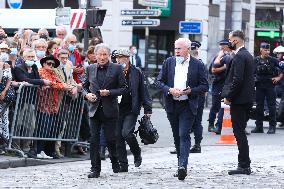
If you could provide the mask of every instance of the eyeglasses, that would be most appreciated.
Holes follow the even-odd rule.
[[[50,66],[54,67],[55,63],[52,61],[46,61],[46,63],[49,67]]]

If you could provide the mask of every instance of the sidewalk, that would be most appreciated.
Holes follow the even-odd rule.
[[[74,155],[74,157],[66,157],[59,159],[44,159],[46,160],[41,159],[27,158],[23,158],[5,155],[0,155],[0,169],[14,168],[19,167],[33,166],[50,164],[59,163],[64,163],[68,162],[81,161],[88,160],[89,158],[89,154],[85,155]]]

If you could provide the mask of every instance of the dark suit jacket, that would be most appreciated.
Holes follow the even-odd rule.
[[[103,111],[106,117],[111,118],[117,118],[119,114],[117,96],[119,96],[123,94],[127,91],[127,86],[122,67],[121,66],[117,64],[109,63],[107,70],[106,77],[103,85],[100,89],[99,84],[97,78],[97,64],[93,64],[87,67],[86,74],[86,79],[83,85],[83,96],[84,96],[88,93],[92,93],[96,95],[97,97],[97,101],[89,104],[89,116],[92,117],[94,116],[96,112],[99,105],[100,101],[102,101]],[[106,89],[110,91],[110,95],[105,97],[101,97],[99,94],[99,90],[103,90],[101,89]]]
[[[141,68],[142,66],[141,57],[140,59],[139,55],[135,54],[136,63],[136,67],[137,67]]]
[[[198,97],[208,91],[208,82],[206,78],[204,65],[200,61],[195,58],[191,56],[190,57],[190,58],[187,77],[187,86],[191,87],[191,92],[188,96],[189,100],[189,105],[191,110],[194,115],[196,115],[198,106]],[[170,88],[174,87],[174,83],[175,69],[176,61],[175,57],[171,57],[167,59],[166,59],[160,72],[155,82],[156,86],[164,92],[165,100],[165,108],[167,112],[172,113],[174,110],[173,105],[174,99],[173,101],[173,96],[168,93]]]
[[[134,113],[138,115],[140,114],[141,106],[143,105],[145,115],[146,114],[151,114],[152,112],[152,101],[149,94],[147,87],[145,83],[145,79],[143,74],[140,69],[132,65],[130,65],[129,80],[129,88],[131,92],[132,102],[132,113]]]
[[[24,81],[34,85],[44,85],[44,83],[42,79],[40,79],[37,66],[34,64],[32,67],[32,73],[30,74],[29,75],[27,67],[25,63],[23,63],[16,66],[14,71],[15,73],[15,80],[19,82],[20,82]]]
[[[251,103],[253,102],[255,82],[254,84],[254,77],[255,67],[252,55],[248,52],[246,48],[243,47],[235,54],[227,68],[226,76],[225,85],[222,92],[222,96],[223,98],[227,98],[232,104],[244,104]]]

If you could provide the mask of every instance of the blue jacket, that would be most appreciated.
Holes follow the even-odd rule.
[[[191,89],[191,93],[188,95],[189,103],[190,108],[193,114],[196,115],[198,106],[198,97],[208,91],[208,87],[209,88],[204,65],[200,61],[195,58],[191,56],[190,57],[190,58],[187,77],[187,82],[186,86],[189,86]],[[175,57],[170,57],[164,61],[163,66],[155,82],[156,87],[163,91],[165,98],[165,108],[167,112],[172,113],[174,110],[173,104],[174,100],[173,101],[173,96],[168,93],[170,88],[173,88],[174,86],[175,69],[176,61]]]

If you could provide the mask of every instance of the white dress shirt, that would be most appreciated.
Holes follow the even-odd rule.
[[[186,86],[188,70],[189,62],[190,61],[190,57],[188,57],[186,61],[182,63],[176,63],[175,69],[174,84],[174,88],[176,88],[182,90],[186,89],[189,86]],[[173,97],[174,100],[184,100],[188,99],[188,97],[187,95],[183,95],[179,97]]]

